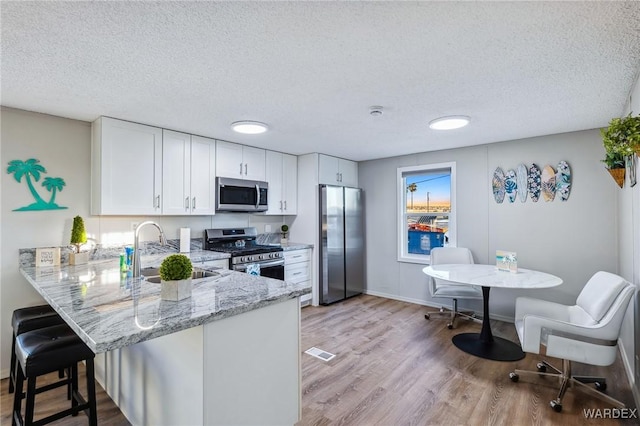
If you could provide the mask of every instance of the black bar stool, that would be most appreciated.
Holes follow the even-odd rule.
[[[16,369],[15,343],[17,336],[23,333],[37,329],[64,323],[63,319],[55,312],[51,306],[48,305],[32,306],[15,310],[12,315],[12,322],[13,334],[11,354],[9,382],[9,393],[13,393],[15,387]],[[63,378],[62,373],[59,378]]]
[[[66,324],[62,324],[22,333],[16,339],[16,349],[17,369],[12,420],[12,425],[43,425],[70,415],[75,416],[81,411],[85,411],[89,419],[89,426],[97,426],[97,415],[95,391],[94,362],[95,355]],[[71,385],[71,408],[59,412],[34,422],[35,395],[69,384]],[[36,389],[36,380],[38,376],[50,373],[62,369],[68,369],[70,373],[67,378]],[[78,390],[78,371],[77,364],[81,361],[86,361],[87,399],[86,402]],[[21,405],[25,397],[26,403],[25,415],[23,420]],[[23,395],[23,386],[26,379],[28,388]]]

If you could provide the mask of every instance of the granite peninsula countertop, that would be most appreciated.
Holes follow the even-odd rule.
[[[283,250],[284,251],[290,251],[304,249],[313,248],[313,244],[301,243],[290,242],[286,244],[281,246]]]
[[[178,302],[160,300],[160,284],[155,284],[139,278],[134,279],[122,274],[119,269],[119,259],[93,260],[85,265],[72,266],[66,265],[38,268],[23,264],[20,268],[21,273],[43,297],[65,320],[91,349],[96,353],[112,350],[260,308],[310,293],[310,286],[282,281],[218,268],[202,268],[218,272],[217,276],[193,280],[192,297]],[[203,267],[198,262],[226,258],[223,254],[206,251],[196,251],[189,254],[196,267]],[[168,253],[142,256],[141,262],[142,268],[157,267]]]

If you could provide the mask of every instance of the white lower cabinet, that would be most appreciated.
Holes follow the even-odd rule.
[[[311,249],[302,249],[298,250],[284,251],[285,267],[285,281],[297,284],[306,283],[311,287]],[[307,294],[301,297],[301,305],[305,306],[310,303],[311,298],[311,294]]]

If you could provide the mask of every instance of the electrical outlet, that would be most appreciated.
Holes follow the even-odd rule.
[[[138,227],[139,223],[137,222],[131,222],[131,230],[134,231]]]
[[[267,224],[266,223],[264,231],[265,233],[269,233],[273,231],[272,230],[271,225]]]

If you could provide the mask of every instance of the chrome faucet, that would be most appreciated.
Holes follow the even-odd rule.
[[[160,242],[162,245],[166,245],[166,241],[163,230],[160,225],[152,221],[146,221],[139,224],[136,228],[134,232],[134,254],[132,264],[132,277],[136,278],[140,276],[141,272],[140,262],[139,243],[139,233],[142,228],[147,225],[153,225],[158,229]]]

